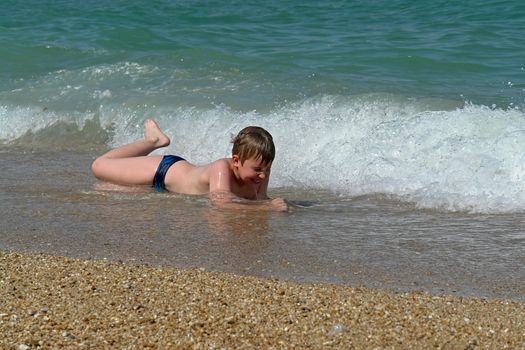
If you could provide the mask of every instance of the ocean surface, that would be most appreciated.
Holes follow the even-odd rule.
[[[211,269],[308,282],[326,282],[382,288],[525,300],[525,3],[521,1],[282,1],[140,1],[100,0],[20,1],[6,0],[0,15],[0,249],[44,252],[69,256]],[[230,138],[246,125],[260,125],[272,132],[277,148],[269,195],[286,197],[294,206],[289,214],[224,211],[213,208],[206,198],[154,193],[148,188],[130,189],[109,187],[98,183],[89,171],[92,160],[108,149],[142,137],[142,122],[154,117],[173,141],[169,147],[156,153],[174,153],[200,165],[231,154]]]

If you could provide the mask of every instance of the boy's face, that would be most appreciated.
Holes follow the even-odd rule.
[[[233,158],[234,163],[238,168],[239,176],[243,182],[250,182],[257,185],[263,181],[270,175],[271,167],[272,163],[263,163],[260,158],[252,158],[246,159],[242,165],[241,164],[240,160],[236,155]]]

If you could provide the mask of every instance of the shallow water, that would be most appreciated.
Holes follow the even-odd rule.
[[[94,158],[92,154],[60,152],[35,153],[11,149],[0,154],[0,216],[2,220],[0,235],[0,249],[48,253],[86,259],[107,259],[134,263],[186,267],[202,267],[213,270],[307,282],[328,282],[354,286],[362,285],[398,291],[417,290],[458,295],[525,299],[525,213],[477,214],[417,209],[413,204],[384,196],[343,197],[323,190],[302,190],[289,187],[271,189],[271,195],[285,197],[295,205],[289,213],[275,213],[219,210],[210,206],[206,198],[154,193],[148,188],[125,189],[98,185],[89,170],[89,165]]]

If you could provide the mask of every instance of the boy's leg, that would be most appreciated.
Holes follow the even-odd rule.
[[[94,174],[98,179],[109,182],[122,185],[151,185],[153,182],[154,175],[163,156],[138,156],[140,157],[114,158],[101,157],[95,160],[92,165],[92,170]]]
[[[154,120],[149,119],[144,122],[144,132],[145,136],[144,139],[128,144],[122,146],[115,149],[111,150],[100,157],[101,158],[122,158],[144,156],[159,148],[168,146],[170,142],[169,138],[165,135]]]
[[[118,184],[129,185],[142,185],[151,184],[157,168],[163,156],[146,156],[156,149],[169,145],[170,141],[168,137],[164,134],[153,120],[147,120],[144,125],[145,129],[145,138],[141,140],[119,147],[108,152],[95,160],[92,165],[92,170],[94,174],[98,179]]]

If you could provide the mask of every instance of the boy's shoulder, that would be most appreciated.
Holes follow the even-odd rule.
[[[206,181],[209,187],[210,192],[216,191],[217,189],[222,190],[230,191],[230,180],[233,176],[233,172],[228,158],[224,158],[215,161],[207,165],[203,173],[204,176],[203,181]],[[224,185],[227,188],[223,188]]]
[[[230,160],[230,158],[221,158],[223,159],[219,159],[209,164],[208,167],[211,171],[224,171],[226,170],[231,171]]]
[[[209,164],[211,166],[228,166],[229,168],[231,158],[221,158]]]

